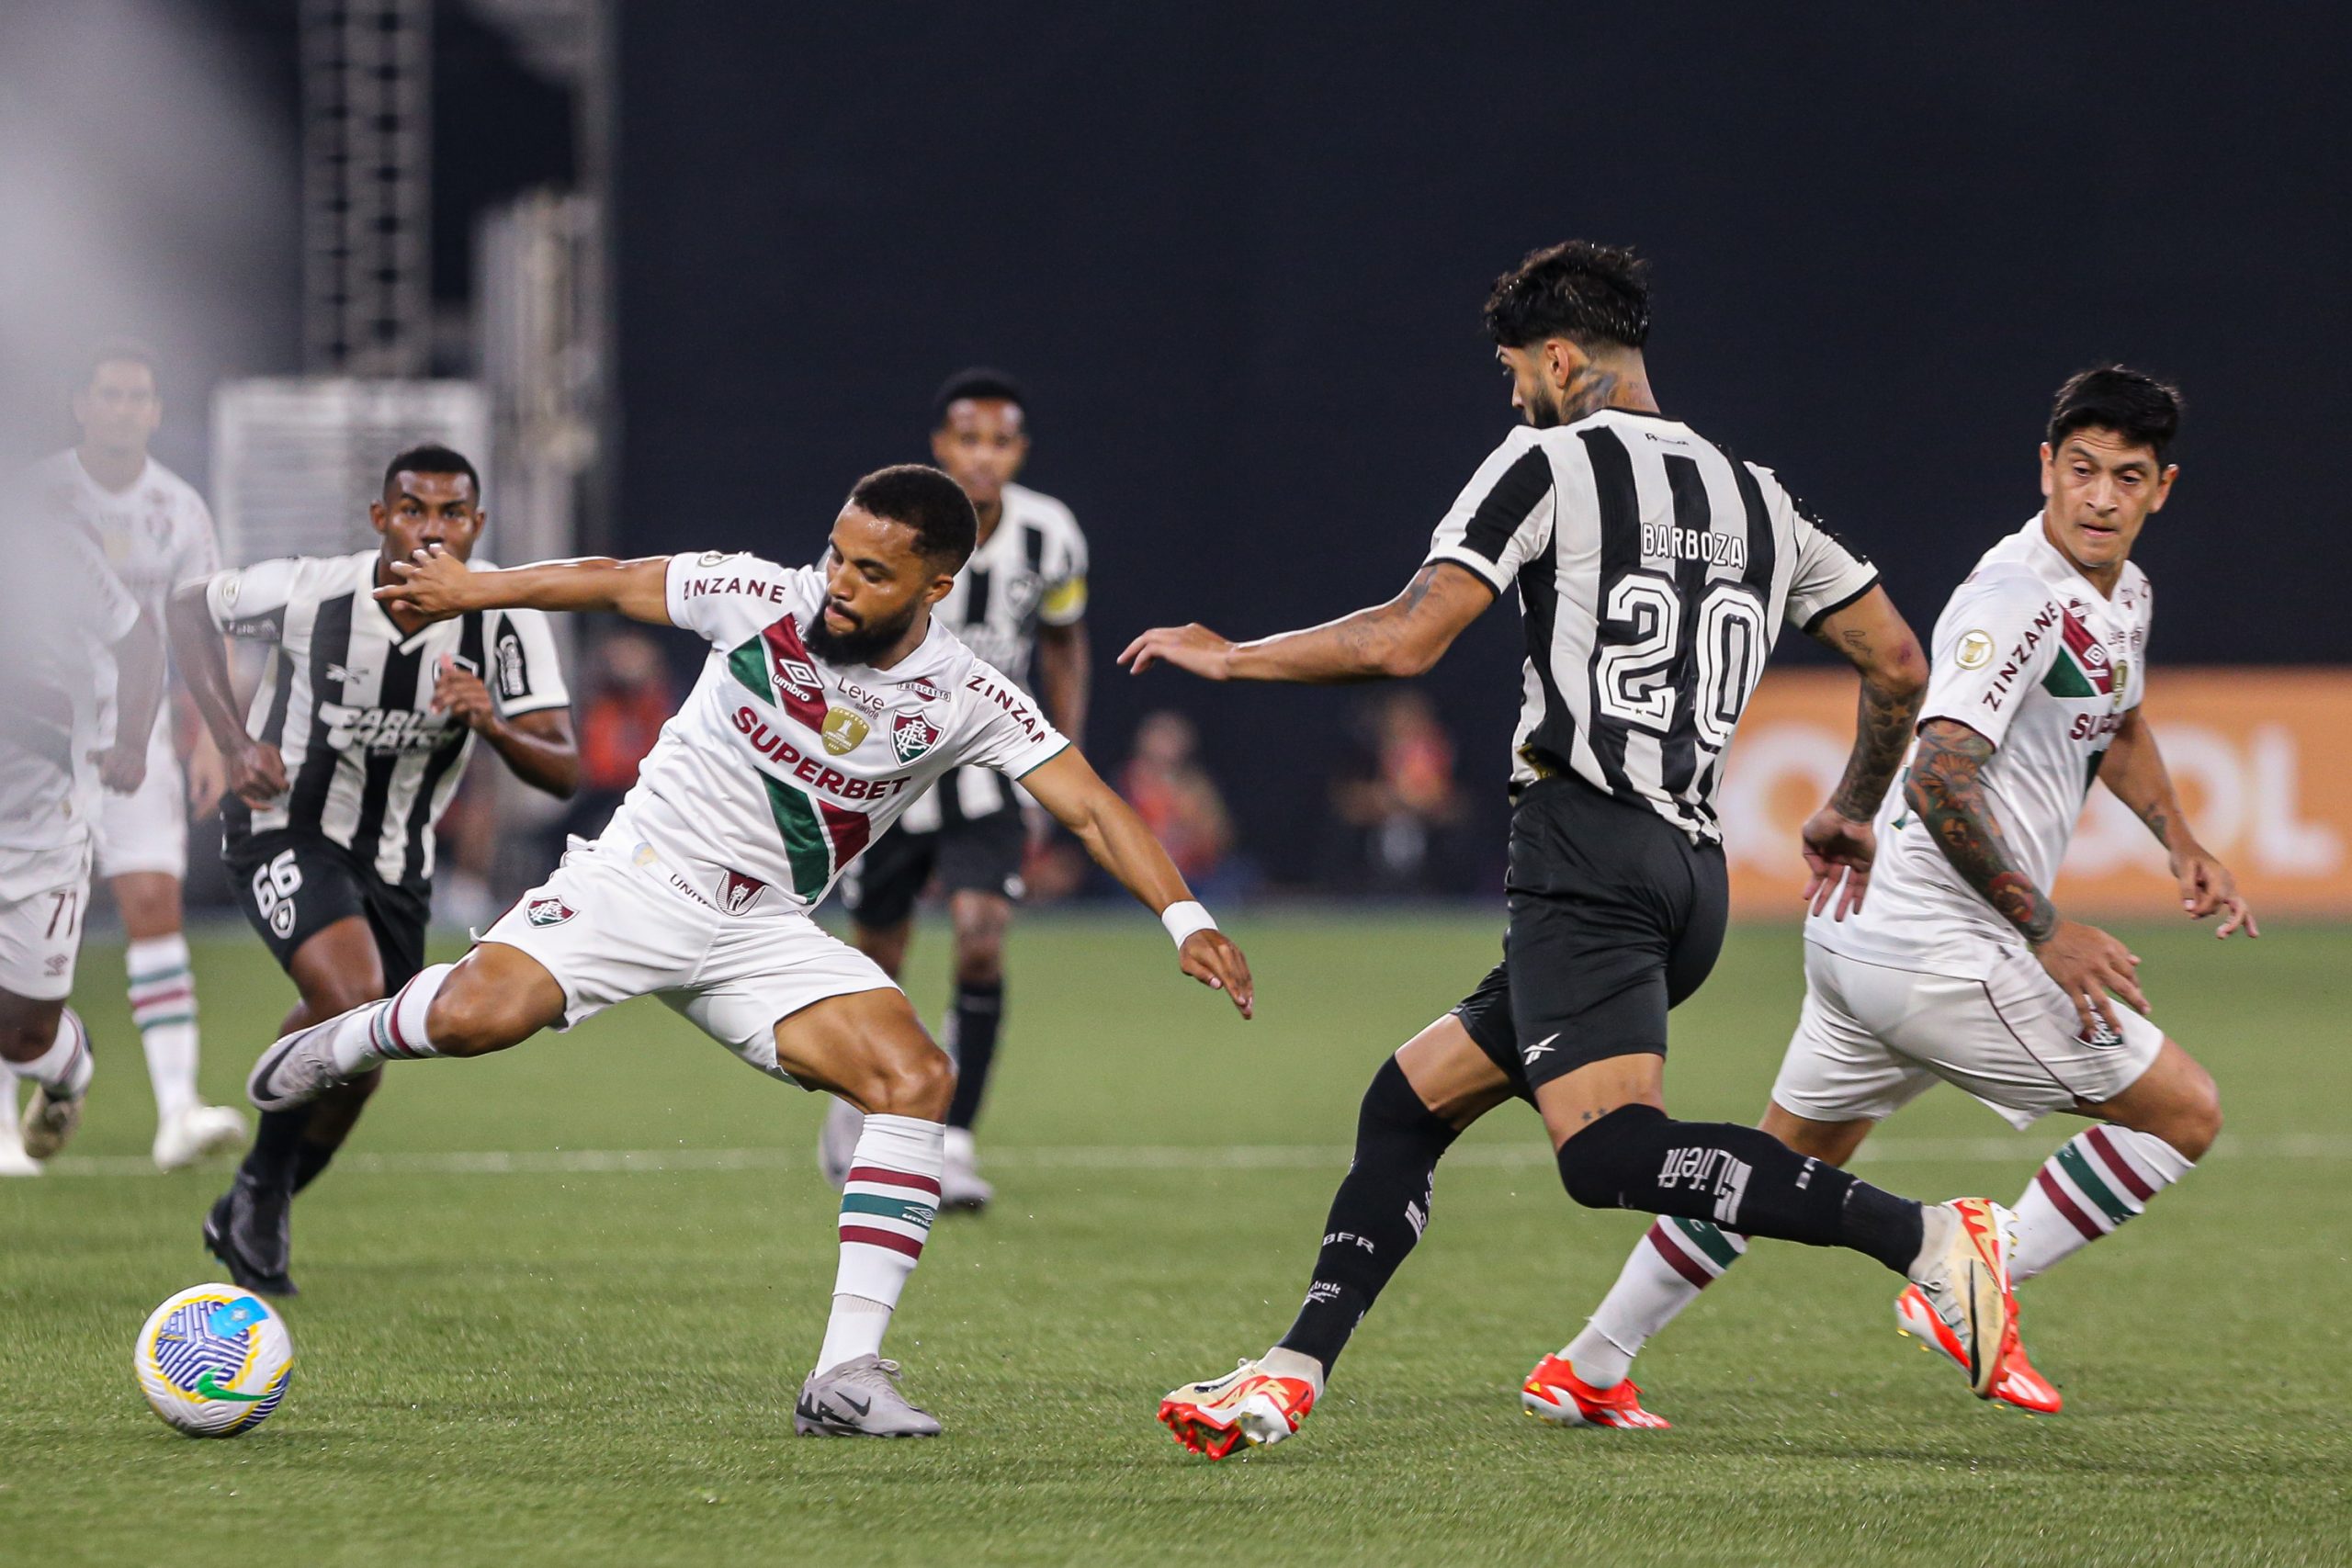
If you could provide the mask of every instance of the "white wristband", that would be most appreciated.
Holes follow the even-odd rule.
[[[1218,929],[1216,921],[1204,906],[1197,901],[1188,900],[1171,904],[1159,913],[1162,923],[1180,950],[1191,935],[1202,931]]]

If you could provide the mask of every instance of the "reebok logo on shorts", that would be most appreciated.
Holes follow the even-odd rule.
[[[1527,1047],[1522,1054],[1523,1065],[1532,1066],[1541,1055],[1546,1054],[1555,1048],[1554,1043],[1559,1036],[1556,1032],[1544,1040]]]
[[[560,924],[572,919],[576,912],[560,897],[550,896],[531,900],[526,908],[526,918],[532,926],[544,928]]]

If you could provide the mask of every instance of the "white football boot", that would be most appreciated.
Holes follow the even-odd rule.
[[[158,1170],[168,1172],[192,1165],[200,1159],[242,1149],[246,1138],[245,1120],[232,1108],[199,1103],[191,1105],[159,1122],[150,1154]]]
[[[5,1089],[5,1098],[0,1098],[0,1178],[40,1176],[44,1168],[25,1152],[17,1122],[18,1093],[16,1077],[0,1068],[0,1089]]]
[[[817,1154],[820,1173],[835,1190],[844,1190],[864,1122],[864,1114],[842,1098],[834,1097],[831,1101],[820,1132]]]
[[[944,1140],[944,1162],[941,1181],[941,1207],[943,1211],[978,1213],[985,1210],[993,1199],[993,1186],[978,1174],[974,1136],[969,1129],[951,1127],[945,1129]]]
[[[935,1417],[909,1403],[899,1385],[899,1363],[868,1353],[809,1376],[795,1407],[794,1428],[798,1436],[899,1438],[938,1436],[942,1426]]]
[[[2002,1370],[2004,1349],[2011,1342],[2016,1305],[2009,1280],[2009,1260],[2017,1217],[2006,1207],[1984,1198],[1962,1198],[1934,1206],[1952,1217],[1945,1242],[1936,1256],[1922,1259],[1911,1280],[1924,1300],[1951,1335],[1959,1349],[1954,1357],[1968,1375],[1974,1393],[1989,1399]]]

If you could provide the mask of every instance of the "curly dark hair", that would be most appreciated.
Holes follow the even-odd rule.
[[[845,503],[881,520],[899,523],[916,531],[918,552],[949,572],[959,570],[975,548],[978,528],[977,513],[965,490],[944,471],[927,465],[901,464],[876,470],[859,479]]]
[[[1551,337],[1564,337],[1588,349],[1608,344],[1638,349],[1645,345],[1650,326],[1648,264],[1630,249],[1571,240],[1529,253],[1517,266],[1498,278],[1483,310],[1486,330],[1498,347],[1521,348]]]
[[[479,475],[469,460],[450,447],[438,444],[424,444],[404,449],[390,459],[383,474],[382,491],[390,497],[396,476],[403,471],[420,474],[461,475],[469,479],[477,504],[481,498],[482,489]]]
[[[2057,391],[2045,437],[2053,450],[2076,431],[2090,428],[2114,431],[2132,446],[2149,447],[2162,462],[2179,430],[2184,402],[2177,386],[2119,364],[2086,369],[2068,378]]]

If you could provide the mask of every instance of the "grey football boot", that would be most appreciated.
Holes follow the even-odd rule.
[[[247,1079],[248,1101],[263,1111],[285,1111],[307,1103],[354,1077],[336,1066],[332,1047],[334,1032],[357,1008],[329,1020],[296,1032],[277,1041],[259,1056]],[[361,1006],[371,1009],[381,1004],[373,1000]]]
[[[871,1354],[857,1357],[808,1378],[795,1409],[794,1428],[797,1435],[896,1438],[937,1436],[942,1428],[937,1418],[910,1404],[899,1387],[899,1363]]]

